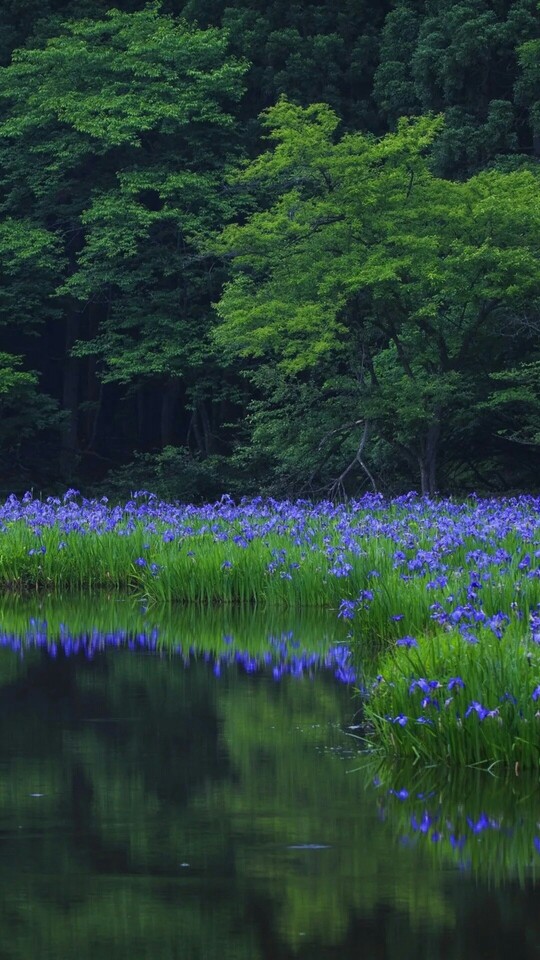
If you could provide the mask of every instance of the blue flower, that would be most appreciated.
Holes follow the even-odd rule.
[[[410,695],[414,690],[418,688],[425,694],[430,694],[431,691],[440,687],[440,683],[436,680],[429,681],[424,678],[419,678],[412,681],[409,688]]]
[[[477,701],[473,701],[469,706],[465,713],[465,717],[471,716],[471,713],[476,712],[480,720],[482,721],[487,718],[495,718],[499,716],[499,712],[498,707],[490,711]]]
[[[396,640],[396,647],[402,647],[409,648],[418,647],[418,641],[413,637],[408,635],[403,637]]]
[[[492,825],[485,813],[482,813],[479,818],[475,823],[471,818],[467,817],[467,822],[471,830],[474,834],[478,834],[487,829]]]
[[[338,617],[345,619],[353,619],[356,607],[356,602],[352,600],[342,600],[339,608]]]

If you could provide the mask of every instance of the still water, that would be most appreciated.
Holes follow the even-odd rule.
[[[351,671],[361,667],[344,653],[345,634],[335,618],[174,612],[159,614],[112,602],[100,605],[4,605],[0,620],[0,958],[8,960],[178,960],[339,960],[439,960],[520,960],[540,956],[540,793],[536,780],[471,771],[456,777],[445,771],[383,766],[362,751]]]

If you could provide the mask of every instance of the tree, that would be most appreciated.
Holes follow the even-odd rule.
[[[489,386],[489,370],[505,362],[505,342],[500,338],[517,311],[531,312],[540,293],[538,179],[529,171],[506,174],[491,170],[460,184],[442,180],[431,172],[425,155],[441,127],[440,119],[427,117],[400,121],[397,132],[378,140],[362,134],[349,134],[335,141],[338,119],[326,105],[316,105],[304,110],[283,99],[263,119],[275,146],[248,166],[239,178],[275,198],[267,210],[250,215],[245,224],[228,227],[219,248],[234,258],[234,275],[217,307],[223,322],[215,335],[223,348],[278,365],[292,374],[315,367],[323,356],[330,356],[334,367],[356,381],[361,445],[368,424],[411,464],[416,462],[423,494],[433,494],[437,488],[436,467],[440,447]]]
[[[44,446],[61,427],[62,418],[54,399],[38,391],[38,376],[35,372],[22,369],[22,358],[0,352],[0,463],[4,481],[20,489],[21,482],[28,484],[27,467],[36,468],[36,462],[44,454]]]
[[[386,17],[381,34],[381,59],[374,78],[374,97],[391,125],[401,116],[429,112],[444,112],[445,126],[434,148],[434,162],[439,173],[450,177],[471,175],[505,155],[528,155],[532,149],[532,129],[514,88],[519,75],[518,51],[524,42],[537,37],[539,25],[537,0],[502,0],[496,4],[488,0],[433,0],[419,5],[411,0],[403,0]]]
[[[244,136],[252,148],[254,141],[253,132],[258,133],[257,115],[284,94],[305,106],[318,99],[328,101],[349,126],[381,127],[372,97],[373,75],[377,65],[379,48],[379,32],[390,4],[386,0],[375,5],[364,0],[342,0],[338,3],[318,0],[295,2],[288,0],[186,0],[181,11],[188,20],[209,25],[221,25],[229,31],[233,51],[250,62],[243,116],[247,121]]]
[[[90,446],[103,408],[103,383],[112,381],[136,387],[148,382],[160,385],[162,442],[170,442],[178,400],[196,380],[205,356],[203,346],[210,322],[210,302],[217,288],[214,259],[198,256],[193,242],[223,223],[231,208],[231,198],[223,188],[224,167],[237,148],[233,111],[242,94],[246,64],[227,55],[228,36],[219,29],[202,30],[161,14],[157,5],[132,14],[111,10],[104,19],[70,21],[38,46],[17,51],[10,66],[0,70],[0,100],[4,116],[0,126],[0,206],[12,252],[7,269],[8,296],[18,300],[17,276],[40,271],[39,301],[50,320],[51,342],[58,342],[58,325],[63,326],[62,404],[69,413],[64,434],[64,464],[71,469],[84,433]],[[22,299],[37,309],[31,280]],[[83,424],[79,409],[80,400],[87,401]],[[10,313],[3,319],[19,323],[19,317]],[[90,386],[82,389],[82,373]]]
[[[526,109],[533,136],[533,152],[536,157],[540,156],[540,40],[531,40],[518,47],[518,58],[521,69],[521,73],[516,83],[516,98],[521,107]]]

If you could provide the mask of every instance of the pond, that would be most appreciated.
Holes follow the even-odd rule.
[[[67,958],[121,960],[191,958],[210,960],[349,960],[353,958],[494,960],[536,958],[540,949],[540,793],[536,780],[471,770],[453,776],[446,770],[384,765],[362,751],[353,678],[360,675],[359,657],[346,649],[346,628],[331,615],[294,616],[216,611],[146,610],[118,601],[61,604],[35,601],[3,604],[0,633],[0,953],[9,960]]]

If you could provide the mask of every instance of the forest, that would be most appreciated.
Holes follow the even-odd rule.
[[[93,495],[125,496],[141,487],[170,499],[201,502],[223,494],[339,499],[371,492],[462,496],[540,491],[540,13],[536,0],[332,0],[299,3],[271,0],[166,0],[162,3],[94,0],[4,0],[0,41],[0,492],[55,492],[73,484]]]

